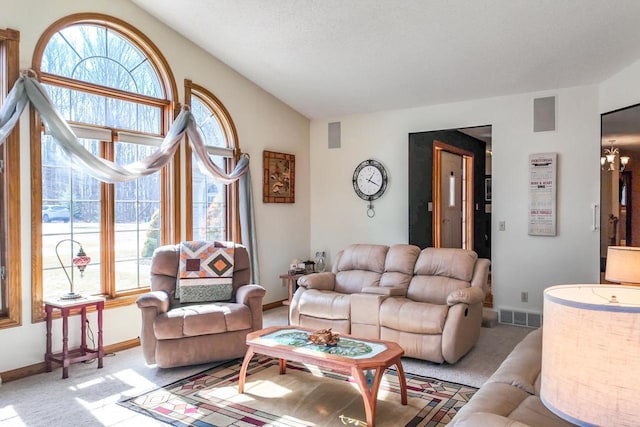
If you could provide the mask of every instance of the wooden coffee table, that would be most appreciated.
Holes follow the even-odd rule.
[[[309,364],[351,375],[358,384],[364,403],[367,425],[374,426],[377,395],[381,380],[385,370],[395,364],[400,386],[402,405],[407,405],[407,396],[406,381],[401,361],[404,351],[397,343],[372,339],[363,339],[346,335],[340,335],[340,341],[336,347],[328,347],[309,343],[305,337],[313,330],[288,326],[275,326],[249,333],[246,339],[248,349],[241,367],[239,381],[239,393],[244,393],[244,386],[248,366],[254,354],[261,354],[279,359],[280,375],[286,374],[286,360]],[[366,370],[374,373],[371,385],[367,385]]]

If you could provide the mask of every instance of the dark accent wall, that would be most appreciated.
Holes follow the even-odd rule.
[[[433,246],[433,213],[428,210],[428,203],[433,201],[433,142],[437,140],[473,153],[474,157],[474,249],[481,258],[490,258],[491,222],[491,214],[485,213],[485,187],[484,187],[486,155],[486,143],[455,130],[409,133],[409,242],[422,248]]]

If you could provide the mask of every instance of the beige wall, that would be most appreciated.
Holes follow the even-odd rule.
[[[333,261],[338,250],[351,243],[402,243],[408,241],[408,133],[492,124],[493,145],[492,170],[492,280],[495,307],[541,312],[544,287],[565,283],[593,283],[598,280],[599,262],[599,231],[592,231],[593,217],[592,204],[599,202],[599,146],[600,136],[597,85],[487,99],[354,116],[332,117],[327,120],[313,120],[311,126],[311,250],[327,250],[329,263]],[[528,185],[528,155],[542,152],[558,152],[557,237],[527,236]],[[366,218],[366,204],[355,195],[351,185],[351,176],[356,165],[369,157],[384,162],[389,174],[389,184],[386,194],[374,203],[376,214],[374,218]],[[533,98],[551,95],[557,97],[557,131],[533,133]],[[327,149],[327,122],[341,121],[342,147],[338,149]],[[520,292],[529,292],[529,303],[520,302]],[[506,231],[498,231],[499,221],[506,221]]]
[[[36,42],[45,29],[57,19],[73,13],[90,11],[108,14],[132,24],[153,41],[166,58],[173,72],[180,95],[179,100],[184,101],[183,82],[186,77],[207,88],[219,98],[229,111],[236,125],[242,150],[249,153],[252,161],[251,170],[257,221],[260,269],[260,283],[267,288],[266,303],[284,299],[288,293],[277,276],[287,269],[291,258],[309,258],[309,186],[308,177],[309,161],[309,120],[180,36],[126,0],[20,0],[0,0],[0,28],[12,28],[21,32],[20,57],[20,68],[29,68]],[[30,212],[29,139],[28,118],[25,113],[21,121],[21,138],[22,260],[23,326],[0,331],[0,372],[42,362],[45,349],[45,331],[43,323],[31,324],[30,262],[31,257]],[[297,155],[296,204],[262,204],[262,153],[264,149]],[[106,310],[104,331],[105,345],[136,338],[140,332],[140,314],[136,306]],[[72,346],[79,344],[79,328],[75,317],[70,323],[70,336]],[[59,322],[54,322],[54,342],[60,349]]]

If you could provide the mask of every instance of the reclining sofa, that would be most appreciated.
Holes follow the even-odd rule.
[[[470,401],[461,408],[448,425],[459,427],[569,427],[574,425],[562,419],[545,407],[540,397],[542,348],[542,329],[536,329],[525,337],[511,352],[496,371],[473,396]]]
[[[246,247],[230,242],[215,242],[213,246],[221,248],[232,248],[234,253],[231,299],[224,301],[195,302],[186,303],[178,299],[176,292],[177,279],[179,274],[180,245],[161,246],[154,251],[151,263],[151,291],[138,297],[137,304],[141,311],[142,319],[141,342],[144,358],[148,364],[155,364],[161,368],[191,365],[236,358],[244,356],[246,352],[246,334],[262,328],[262,301],[266,290],[258,285],[250,284],[250,265]]]
[[[335,332],[396,342],[402,346],[407,356],[439,363],[455,363],[473,347],[479,336],[482,320],[482,309],[487,283],[490,262],[486,259],[479,259],[474,251],[448,248],[427,248],[423,250],[414,245],[400,244],[391,246],[366,244],[353,244],[338,253],[331,272],[315,273],[301,277],[290,305],[289,316],[290,324],[317,329],[330,328]]]

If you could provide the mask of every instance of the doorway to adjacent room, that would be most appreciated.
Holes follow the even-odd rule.
[[[601,149],[600,246],[600,260],[601,282],[605,282],[604,276],[608,246],[640,246],[640,103],[601,115]]]

